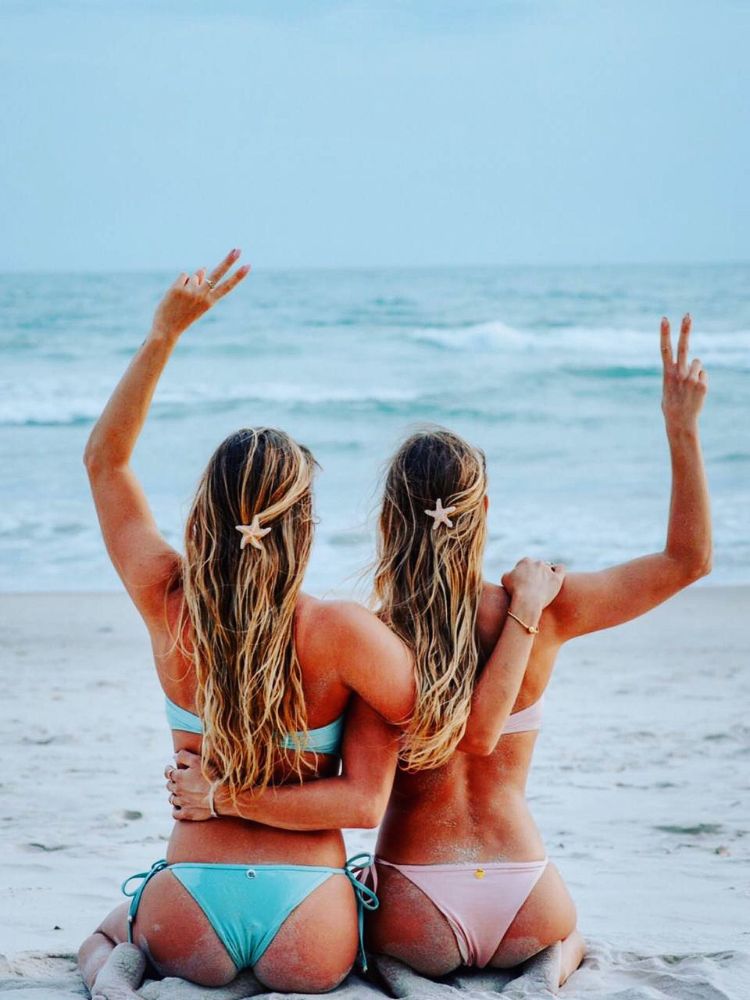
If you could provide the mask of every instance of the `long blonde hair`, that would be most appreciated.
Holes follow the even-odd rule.
[[[409,771],[438,767],[447,762],[465,732],[479,659],[475,622],[482,589],[482,561],[486,538],[486,465],[483,453],[446,429],[437,427],[415,433],[400,446],[387,469],[379,526],[378,555],[373,590],[379,615],[413,651],[419,691],[413,715],[402,744],[401,763]],[[454,527],[436,524],[425,510],[434,510],[440,498],[444,507],[456,507],[450,518]]]
[[[184,597],[177,635],[182,652],[192,661],[197,677],[196,707],[203,723],[202,760],[204,772],[229,787],[233,795],[251,786],[260,791],[271,782],[281,742],[290,736],[295,746],[289,755],[292,770],[301,778],[304,765],[303,746],[293,735],[306,732],[307,724],[301,670],[294,642],[295,610],[313,539],[312,486],[315,464],[312,454],[279,429],[243,429],[230,436],[215,450],[201,479],[186,523],[185,554],[180,576]],[[250,525],[258,514],[261,528],[271,529],[260,541],[260,550],[251,545],[241,548],[242,539],[236,525]]]

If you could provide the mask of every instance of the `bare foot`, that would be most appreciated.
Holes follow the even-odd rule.
[[[146,957],[134,944],[124,943],[115,947],[100,970],[91,989],[92,1000],[138,1000],[137,989],[143,980],[146,964]]]

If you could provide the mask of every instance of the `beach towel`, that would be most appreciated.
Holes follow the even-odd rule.
[[[542,953],[513,974],[497,970],[462,971],[436,982],[420,976],[398,961],[385,958],[373,958],[372,976],[366,979],[353,972],[330,996],[338,1000],[385,1000],[389,997],[413,1000],[447,1000],[460,992],[462,1000],[488,1000],[500,993],[506,998],[549,997],[558,961],[552,948]],[[70,1000],[88,995],[77,970],[74,956],[26,953],[11,959],[0,957],[0,994],[8,990],[10,1000]],[[209,989],[173,977],[158,981],[146,980],[137,993],[146,1000],[243,1000],[247,998],[279,997],[283,995],[270,993],[249,973],[244,973],[226,987]],[[288,994],[289,1000],[302,1000],[303,994]]]
[[[495,1000],[547,1000],[556,995],[563,1000],[745,1000],[750,996],[750,953],[745,951],[699,952],[677,955],[645,955],[613,948],[602,942],[589,942],[585,962],[557,994],[553,980],[559,963],[554,946],[511,973],[498,970],[462,970],[436,982],[420,976],[396,960],[375,957],[371,963],[372,978],[366,979],[353,972],[330,996],[333,1000]],[[77,1000],[88,997],[72,955],[28,952],[10,958],[0,955],[0,997],[9,1000]],[[145,1000],[285,1000],[313,1000],[311,996],[271,994],[249,973],[244,973],[226,988],[206,989],[176,978],[144,982],[137,994]]]

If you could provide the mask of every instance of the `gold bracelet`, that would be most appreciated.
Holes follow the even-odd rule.
[[[518,623],[531,635],[536,635],[540,632],[538,626],[529,625],[524,622],[509,610],[507,612],[508,616],[515,620]]]

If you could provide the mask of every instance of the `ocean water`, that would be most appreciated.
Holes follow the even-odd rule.
[[[486,570],[493,579],[523,555],[565,561],[571,569],[598,568],[663,546],[669,495],[668,457],[660,409],[659,317],[668,313],[676,326],[687,309],[694,315],[693,353],[701,357],[710,375],[710,392],[702,423],[715,520],[715,569],[709,583],[750,581],[750,265],[694,267],[505,268],[257,272],[182,338],[160,386],[134,461],[163,531],[177,546],[195,482],[215,445],[236,427],[258,424],[280,425],[312,448],[322,467],[317,484],[318,535],[306,586],[318,594],[351,592],[372,558],[374,516],[383,464],[406,431],[428,421],[452,427],[486,450],[490,473],[490,534]],[[0,590],[107,590],[118,586],[101,541],[81,461],[86,435],[148,327],[154,307],[172,274],[0,275]]]

